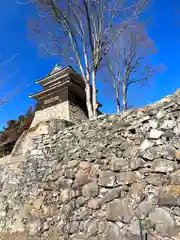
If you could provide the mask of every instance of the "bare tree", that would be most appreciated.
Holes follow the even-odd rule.
[[[96,84],[97,72],[100,70],[102,61],[118,38],[131,21],[133,19],[137,19],[148,2],[148,0],[138,0],[134,1],[122,0],[45,0],[33,0],[38,8],[38,14],[43,24],[38,25],[36,20],[34,31],[42,37],[42,32],[48,34],[43,38],[43,42],[41,45],[51,54],[68,58],[73,61],[74,65],[77,66],[84,80],[86,89],[86,102],[89,118],[93,117],[97,115],[97,107]],[[91,92],[91,82],[92,84],[92,95]]]
[[[158,70],[157,67],[151,65],[150,60],[151,55],[155,53],[154,45],[152,40],[148,38],[144,31],[133,31],[127,28],[125,33],[113,47],[113,58],[107,55],[107,61],[106,61],[111,78],[113,86],[115,90],[117,113],[119,113],[121,108],[120,104],[122,101],[122,109],[125,110],[128,108],[127,100],[127,96],[129,88],[134,84],[148,84],[148,81],[153,75]]]
[[[115,61],[115,64],[112,64],[111,61],[107,55],[107,65],[110,75],[110,76],[114,90],[115,90],[115,96],[116,108],[116,112],[119,114],[121,110],[120,99],[121,93],[120,95],[121,79],[119,66],[119,62],[117,61]]]
[[[18,73],[20,69],[19,68],[15,70],[15,71],[8,75],[7,74],[5,75],[3,74],[4,70],[3,72],[4,67],[14,60],[18,55],[19,54],[16,54],[9,58],[5,61],[0,62],[0,107],[1,107],[13,97],[17,94],[18,88],[14,89],[10,86],[9,81],[12,78]],[[8,90],[7,89],[7,85],[9,85]],[[4,90],[5,89],[7,90]]]

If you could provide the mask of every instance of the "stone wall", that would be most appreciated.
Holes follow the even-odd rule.
[[[81,123],[85,121],[86,119],[87,121],[87,117],[85,113],[79,106],[69,102],[69,110],[71,122],[72,121],[76,123]]]
[[[41,122],[32,127],[26,131],[23,132],[23,133],[16,142],[14,147],[11,153],[10,157],[21,155],[26,155],[26,153],[32,149],[33,149],[33,140],[36,136],[48,134],[52,134],[55,132],[56,132],[61,129],[61,130],[69,126],[75,125],[72,122],[64,120],[58,119],[52,119],[52,120],[44,122]],[[1,162],[1,158],[0,160]]]
[[[76,105],[71,103],[68,101],[49,107],[42,110],[36,111],[34,119],[31,125],[31,128],[35,127],[38,124],[42,122],[52,121],[50,120],[55,119],[57,119],[55,120],[62,119],[67,121],[71,121],[75,123],[80,123],[88,118],[86,116],[85,114],[81,108]]]
[[[106,116],[97,120],[70,127],[50,135],[45,134],[34,138],[33,148],[27,155],[25,161],[15,165],[0,165],[0,231],[2,235],[1,239],[9,239],[13,236],[20,236],[13,239],[56,239],[63,240],[67,239],[74,240],[140,240],[139,221],[143,227],[143,234],[148,233],[148,239],[180,239],[180,104],[179,92],[143,109],[130,110],[119,115]]]
[[[35,126],[41,122],[44,122],[49,121],[53,119],[60,119],[69,120],[69,108],[68,101],[66,101],[50,107],[46,108],[42,110],[38,111],[35,112],[35,116],[33,121],[31,125],[31,128]]]

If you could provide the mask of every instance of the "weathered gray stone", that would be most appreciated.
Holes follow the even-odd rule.
[[[128,240],[141,240],[140,232],[138,232],[137,225],[138,225],[137,220],[134,224],[134,227],[132,224],[133,229],[135,229],[138,234],[135,234],[130,231],[131,230],[126,230],[125,233],[125,238],[122,239],[125,240],[123,239]],[[147,234],[147,239],[150,240],[157,240],[156,236],[153,236],[149,234]],[[145,237],[145,233],[148,231],[144,230],[143,233],[143,237]]]
[[[139,219],[133,222],[132,223],[128,229],[132,234],[133,235],[129,234],[127,235],[129,235],[128,238],[129,239],[135,240],[134,239],[140,240],[140,219]],[[143,228],[145,228],[144,223],[141,219],[142,230],[141,228],[142,234],[144,236],[145,236],[145,232],[146,232],[148,231]]]
[[[137,147],[131,147],[127,148],[124,152],[123,156],[125,157],[123,158],[130,158],[131,159],[137,156],[138,156],[139,150]]]
[[[99,166],[98,164],[95,164],[91,166],[90,175],[92,177],[97,177],[98,176],[100,171]]]
[[[123,151],[129,148],[130,146],[131,148],[132,143],[129,141],[125,140],[120,146],[119,148],[122,152]]]
[[[128,124],[125,120],[120,120],[115,124],[113,124],[113,127],[114,131],[117,131],[125,128]]]
[[[0,204],[0,211],[6,211],[6,213],[9,209],[9,204],[6,202],[1,201]]]
[[[136,177],[136,174],[134,172],[128,171],[127,172],[123,172],[119,173],[116,174],[116,182],[119,184],[131,184],[135,181]]]
[[[82,170],[78,170],[78,172],[76,174],[75,182],[74,183],[74,187],[79,187],[84,185],[88,183],[89,181],[89,177],[86,171]]]
[[[150,147],[152,147],[154,145],[152,141],[150,141],[147,139],[145,139],[140,146],[140,150],[143,151],[144,151]]]
[[[129,162],[125,159],[121,158],[120,159],[118,158],[114,158],[116,159],[112,159],[110,162],[110,168],[112,171],[116,171],[120,170],[123,171],[127,170],[129,166]]]
[[[153,207],[153,202],[151,201],[144,201],[140,203],[138,207],[138,214],[140,219],[141,219],[148,216],[149,213]]]
[[[176,135],[179,135],[180,133],[180,124],[178,123],[175,127],[173,131],[174,131]]]
[[[119,220],[123,222],[128,223],[130,222],[133,216],[133,212],[132,205],[130,204],[128,199],[126,198],[127,199],[122,199],[120,200],[116,199],[111,202],[107,204],[106,214],[107,220],[113,221],[117,221]]]
[[[55,189],[59,191],[60,189],[64,189],[69,188],[72,186],[73,180],[71,179],[64,179],[63,176],[60,180],[59,178],[58,180],[55,185],[54,182],[49,182],[49,181],[44,184],[43,187],[44,190],[49,190],[51,191]]]
[[[79,168],[84,170],[90,168],[91,166],[92,165],[88,162],[82,161],[84,162],[80,162],[79,164]]]
[[[28,224],[29,235],[34,235],[38,233],[39,232],[40,232],[42,225],[40,219],[37,220],[29,223]]]
[[[123,143],[125,139],[121,136],[119,136],[115,138],[111,143],[111,147],[115,147],[119,146]]]
[[[180,206],[180,185],[167,185],[169,186],[162,187],[159,192],[158,201],[158,205],[163,206]]]
[[[154,140],[156,141],[156,145],[159,146],[163,145],[163,141],[160,139],[156,139],[158,140]]]
[[[73,168],[77,166],[78,165],[78,161],[76,160],[71,160],[73,161],[68,161],[68,166],[69,168]]]
[[[115,173],[111,171],[101,171],[99,177],[99,185],[102,186],[109,187],[113,187],[115,182]]]
[[[123,236],[120,229],[116,224],[109,222],[106,228],[106,230],[104,234],[103,235],[102,240],[126,240]]]
[[[175,171],[169,175],[170,183],[174,185],[180,185],[180,170],[177,170]]]
[[[173,139],[174,140],[171,140],[172,147],[173,145],[174,147],[178,152],[180,148],[180,144],[179,137],[178,136],[180,135],[176,135]],[[179,126],[179,131],[180,129],[180,124]]]
[[[69,190],[67,189],[63,189],[61,192],[61,198],[62,202],[67,202],[65,201],[69,200]]]
[[[113,200],[114,199],[119,197],[122,190],[121,188],[114,188],[116,189],[109,190],[102,199],[102,202],[101,203],[103,204]]]
[[[75,179],[75,174],[77,173],[73,170],[75,169],[67,169],[65,173],[64,174],[65,177],[68,178]]]
[[[178,215],[176,216],[180,216],[180,208],[179,207],[175,207],[173,210],[173,214]]]
[[[150,120],[149,122],[149,126],[154,129],[156,129],[158,125],[157,121],[155,120]]]
[[[158,120],[159,119],[160,119],[166,116],[166,112],[163,110],[159,110],[156,116]]]
[[[163,124],[160,126],[161,129],[166,130],[173,129],[176,125],[176,124],[175,120],[164,120]]]
[[[96,182],[92,182],[88,184],[87,183],[84,187],[83,185],[82,191],[82,195],[86,197],[95,197],[97,196],[99,192],[99,188]]]
[[[86,237],[90,237],[96,235],[98,232],[99,227],[98,226],[98,221],[94,220],[90,220],[92,221],[87,222],[85,229],[86,229]]]
[[[157,186],[162,186],[165,181],[163,175],[161,174],[156,173],[153,173],[149,174],[147,177],[146,175],[146,180],[148,184],[151,184]]]
[[[162,208],[155,208],[153,212],[152,213],[151,212],[149,216],[151,223],[151,225],[155,227],[156,231],[160,233],[168,236],[171,231],[175,228],[175,222],[169,211],[166,210]]]
[[[88,219],[90,211],[89,213],[89,209],[83,206],[82,207],[77,209],[77,210],[74,211],[73,220],[76,221],[82,221],[83,220],[84,221]],[[70,213],[72,213],[71,211]]]
[[[170,130],[167,130],[165,131],[163,136],[169,139],[173,138],[175,134],[174,131]]]
[[[83,206],[85,202],[85,198],[82,196],[76,199],[76,203],[78,207]]]
[[[99,199],[91,199],[88,203],[88,208],[96,210],[99,209],[101,202],[101,200]]]
[[[40,198],[36,199],[33,203],[33,207],[39,210],[41,207],[44,199],[43,198]]]
[[[22,219],[23,221],[23,218],[18,216],[16,216],[15,220],[11,226],[11,231],[14,232],[24,232],[25,230],[25,224],[24,226]],[[5,217],[4,215],[3,217]]]
[[[163,132],[156,129],[151,129],[149,136],[151,139],[156,139],[160,138],[163,134]]]
[[[130,161],[130,167],[132,170],[136,170],[142,167],[144,162],[141,158],[134,158],[133,161]]]
[[[69,233],[72,234],[76,233],[78,231],[79,227],[79,222],[75,221],[74,221],[70,223],[69,229]]]
[[[133,183],[130,188],[130,193],[132,197],[139,199],[138,197],[140,197],[141,200],[141,197],[143,197],[145,192],[144,192],[146,185],[146,183],[144,182],[139,182],[137,183]]]
[[[50,228],[50,223],[48,222],[44,222],[42,228],[42,232],[48,231]]]
[[[70,236],[70,240],[82,240],[86,238],[86,236],[85,233],[78,233],[77,235],[72,235]],[[64,240],[64,238],[62,240]],[[59,240],[59,239],[58,239]],[[61,239],[60,240],[61,240]]]
[[[160,148],[155,147],[151,147],[149,148],[145,151],[142,153],[141,152],[141,157],[145,160],[150,160],[151,161],[155,159],[156,158],[161,157],[161,155],[159,149]]]
[[[174,147],[170,146],[166,145],[168,146],[163,146],[161,152],[162,150],[162,154],[161,155],[166,159],[171,160],[175,160],[175,151]]]
[[[152,168],[151,168],[153,172],[165,173],[174,171],[176,167],[175,168],[175,163],[171,161],[164,159],[158,158],[160,159],[156,159],[153,161]]]

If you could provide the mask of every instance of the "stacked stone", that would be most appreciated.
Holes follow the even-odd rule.
[[[34,139],[34,148],[28,155],[25,162],[21,163],[14,172],[13,166],[1,166],[0,173],[0,232],[22,232],[32,239],[43,239],[78,240],[82,239],[93,240],[131,240],[140,239],[140,228],[143,236],[148,235],[148,239],[180,239],[180,94],[177,92],[154,104],[142,109],[129,110],[119,115],[104,116],[95,121],[87,122],[81,125],[70,127],[51,135],[42,135]]]

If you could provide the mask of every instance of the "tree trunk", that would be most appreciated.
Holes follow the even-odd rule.
[[[116,103],[117,101],[117,114],[121,113],[120,112],[120,102],[118,97]]]
[[[85,87],[86,95],[86,104],[88,112],[88,116],[90,120],[93,116],[92,106],[91,101],[91,92],[90,83],[89,82],[85,82],[86,88]]]
[[[116,104],[117,114],[121,113],[120,112],[120,97],[119,88],[118,84],[115,85],[116,97]]]
[[[122,96],[123,106],[123,110],[127,110],[127,88],[126,83],[123,83],[122,86]]]
[[[96,86],[96,73],[94,69],[92,72],[92,103],[93,113],[93,117],[97,117],[97,107],[98,109],[97,100],[97,94],[96,89],[97,91]]]

